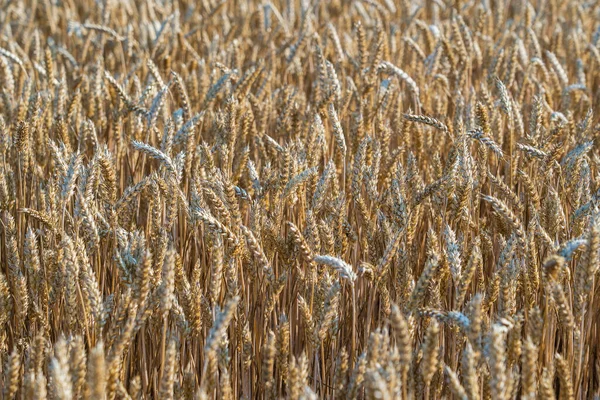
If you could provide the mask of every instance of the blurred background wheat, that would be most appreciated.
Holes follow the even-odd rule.
[[[0,6],[0,340],[1,393],[4,399],[315,399],[587,399],[600,397],[600,295],[597,283],[600,243],[600,155],[597,142],[600,71],[600,5],[596,1],[296,0],[172,0],[2,0]]]

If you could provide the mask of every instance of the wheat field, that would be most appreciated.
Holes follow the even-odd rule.
[[[598,145],[600,88],[600,5],[596,1],[508,0],[200,0],[1,0],[0,7],[0,380],[3,399],[528,399],[600,399],[600,149]]]

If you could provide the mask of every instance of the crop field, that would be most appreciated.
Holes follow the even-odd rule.
[[[559,400],[600,399],[600,147],[600,3],[589,0],[0,0],[0,399],[96,400],[129,399],[354,399]]]

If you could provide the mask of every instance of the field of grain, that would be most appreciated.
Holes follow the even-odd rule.
[[[264,0],[1,0],[0,7],[0,391],[3,399],[526,399],[600,399],[600,145],[595,141],[600,131],[600,5],[596,1],[554,0]]]

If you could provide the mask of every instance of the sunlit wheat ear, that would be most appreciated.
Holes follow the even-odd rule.
[[[87,379],[87,391],[86,396],[89,398],[105,398],[106,388],[106,371],[104,347],[102,342],[100,342],[92,349],[90,351],[88,359],[88,364],[86,377]]]
[[[423,358],[421,361],[421,371],[420,371],[423,381],[427,388],[430,384],[433,376],[437,369],[438,348],[437,344],[439,329],[438,323],[434,320],[432,320],[427,330],[422,347],[423,354]]]
[[[3,396],[6,398],[12,398],[16,393],[19,387],[21,364],[21,356],[15,348],[10,355],[8,359],[7,368],[6,372],[4,376],[4,389]]]
[[[151,146],[141,142],[133,141],[132,143],[135,148],[140,151],[149,155],[149,156],[158,160],[166,166],[169,171],[174,175],[176,174],[176,168],[174,163],[172,159],[161,151]]]
[[[166,360],[166,365],[160,385],[159,393],[161,398],[168,399],[173,399],[173,388],[177,353],[176,352],[176,342],[172,338],[169,342],[167,351]]]
[[[322,264],[329,266],[338,272],[342,278],[347,279],[352,284],[356,279],[356,275],[353,271],[352,267],[341,259],[335,257],[329,256],[323,255],[325,256],[318,255],[313,258],[314,262]]]

